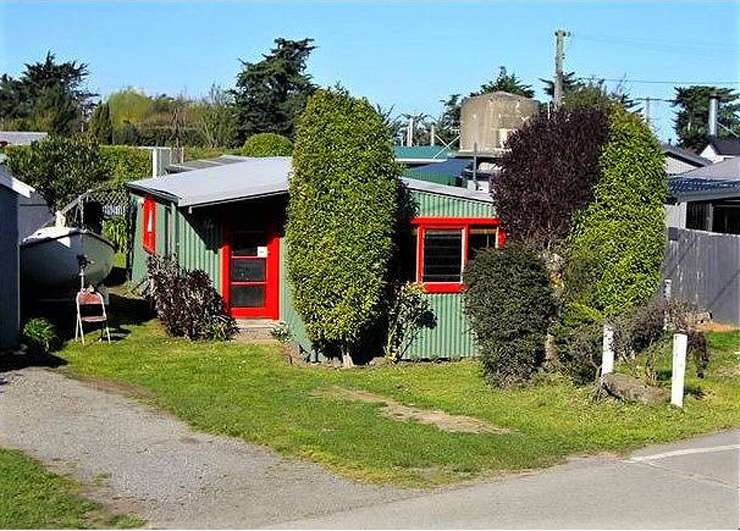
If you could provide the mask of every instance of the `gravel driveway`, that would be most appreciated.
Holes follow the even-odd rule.
[[[268,450],[233,438],[215,436],[194,431],[184,423],[133,400],[98,389],[49,370],[35,368],[4,374],[9,383],[0,386],[0,446],[20,449],[44,462],[54,471],[69,474],[90,487],[88,495],[119,511],[133,512],[148,520],[152,527],[185,528],[239,528],[263,526],[401,499],[419,493],[366,485],[338,478],[316,465],[283,458]]]

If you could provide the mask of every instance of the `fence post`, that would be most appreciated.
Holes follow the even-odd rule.
[[[613,346],[614,330],[613,326],[605,323],[603,327],[602,356],[602,361],[601,374],[602,378],[607,374],[612,373],[614,369],[614,350]]]
[[[670,313],[670,304],[672,296],[672,279],[665,279],[663,287],[663,295],[665,303],[664,308],[664,317],[663,330],[667,331],[669,327],[671,318]]]
[[[684,384],[686,365],[687,341],[687,335],[682,332],[674,334],[673,339],[672,379],[671,382],[671,403],[678,407],[683,407]]]

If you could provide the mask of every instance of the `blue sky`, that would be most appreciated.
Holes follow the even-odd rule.
[[[308,66],[317,84],[330,85],[340,82],[352,91],[386,107],[393,105],[396,112],[424,112],[435,115],[440,111],[439,100],[452,93],[466,94],[494,76],[502,64],[536,88],[538,97],[544,99],[539,78],[553,75],[554,30],[561,27],[573,33],[566,46],[566,70],[574,70],[580,75],[655,81],[738,82],[733,86],[740,89],[740,2],[451,2],[434,1],[423,2],[297,1],[271,2],[32,2],[0,2],[0,69],[16,75],[26,62],[39,60],[51,49],[62,59],[77,59],[90,64],[90,89],[103,94],[131,85],[152,93],[203,95],[213,82],[230,87],[239,68],[239,59],[254,60],[271,46],[274,37],[315,38],[317,47]],[[626,87],[634,97],[671,98],[672,84],[627,82]],[[657,102],[652,105],[655,126],[663,140],[674,137],[671,127],[672,111],[667,103]]]

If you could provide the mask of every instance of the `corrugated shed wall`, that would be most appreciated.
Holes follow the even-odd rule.
[[[417,215],[421,217],[494,217],[494,210],[492,204],[485,202],[418,191],[412,191],[412,196],[416,203],[417,209]]]
[[[202,211],[197,210],[192,214],[177,210],[174,224],[169,222],[170,217],[169,206],[158,202],[156,214],[156,249],[158,254],[166,253],[169,238],[171,252],[177,252],[182,266],[189,269],[202,269],[210,276],[217,290],[221,292],[221,267],[220,250],[222,239],[220,222],[213,210]],[[143,212],[143,198],[132,194],[131,199],[135,209],[135,219],[132,268],[132,283],[137,284],[145,278],[148,253],[142,248]],[[173,245],[175,241],[172,231],[173,227],[177,235],[177,245]]]
[[[178,210],[177,227],[179,247],[177,251],[181,265],[188,269],[200,269],[205,271],[211,278],[217,290],[221,293],[221,265],[220,250],[222,243],[222,234],[220,221],[213,210],[197,210],[191,214]]]
[[[308,339],[302,319],[294,307],[291,286],[288,279],[287,258],[289,251],[286,238],[282,237],[280,242],[280,320],[286,323],[291,332],[293,340],[297,342],[302,348],[308,352],[312,351],[311,343]]]
[[[429,329],[423,329],[404,355],[404,359],[457,358],[475,356],[477,352],[474,339],[463,310],[463,294],[426,294],[436,319],[436,327]]]

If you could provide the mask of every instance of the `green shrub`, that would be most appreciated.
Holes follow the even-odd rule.
[[[257,157],[290,156],[293,150],[293,144],[287,137],[274,133],[260,133],[252,136],[247,139],[241,151],[242,156]]]
[[[32,318],[25,323],[22,330],[22,338],[29,350],[30,354],[43,355],[50,353],[57,347],[59,342],[54,325],[44,318]]]
[[[545,341],[548,329],[556,311],[556,305],[544,264],[534,250],[514,243],[502,249],[492,249],[480,252],[466,267],[464,278],[465,284],[465,312],[469,319],[477,344],[486,379],[493,385],[506,386],[527,381],[544,360]]]
[[[345,90],[319,90],[311,99],[299,121],[293,160],[294,174],[290,182],[286,237],[288,244],[288,270],[296,307],[304,321],[309,339],[328,356],[342,356],[346,364],[351,364],[351,353],[360,353],[362,336],[382,318],[381,303],[386,292],[389,266],[393,253],[400,169],[395,162],[390,134],[382,118],[366,100],[352,98]]]
[[[420,284],[405,283],[396,287],[392,294],[387,317],[388,322],[384,352],[385,357],[394,361],[400,360],[423,328],[433,328],[436,324],[436,318],[432,312],[429,302],[424,295],[424,290]]]
[[[659,143],[642,118],[615,107],[610,114],[609,137],[600,159],[602,174],[595,187],[595,201],[588,206],[580,217],[569,240],[565,273],[566,304],[579,304],[587,306],[608,317],[624,312],[646,303],[659,287],[665,242],[664,200],[666,196],[666,178],[663,165],[664,159]]]
[[[172,336],[183,336],[192,340],[203,339],[226,340],[230,339],[239,332],[234,319],[226,313],[223,299],[214,288],[208,275],[202,270],[186,270],[179,266],[173,258],[153,255],[148,260],[148,276],[150,280],[150,296],[154,303],[157,314],[165,329]]]
[[[152,155],[151,151],[131,146],[100,146],[100,152],[106,166],[109,178],[115,182],[120,183],[128,181],[151,177],[152,173]]]

